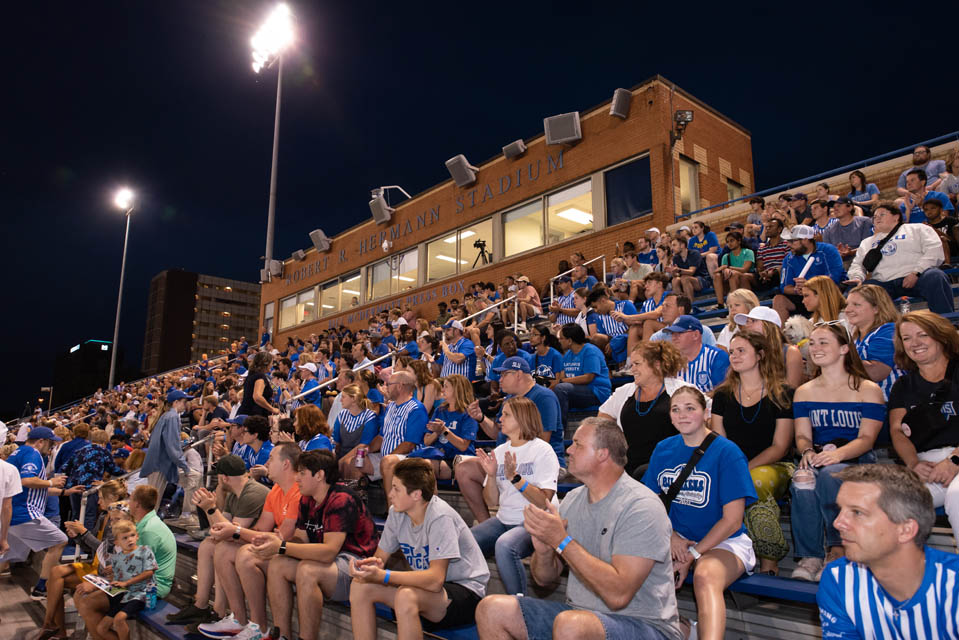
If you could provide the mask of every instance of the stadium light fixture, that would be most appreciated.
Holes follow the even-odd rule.
[[[114,197],[114,203],[118,209],[125,211],[129,210],[133,207],[135,195],[131,189],[124,187],[117,191]]]
[[[674,129],[670,131],[670,142],[671,146],[681,139],[687,125],[693,121],[694,114],[693,110],[676,110],[674,113]]]
[[[126,219],[126,226],[120,276],[114,333],[112,345],[111,360],[108,383],[108,389],[112,389],[114,385],[116,367],[117,351],[116,345],[118,340],[118,336],[122,303],[122,296],[125,273],[125,268],[131,219],[135,204],[135,194],[133,190],[127,187],[123,187],[116,192],[113,202],[116,207],[124,212]]]

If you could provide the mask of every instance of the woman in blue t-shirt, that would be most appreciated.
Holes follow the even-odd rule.
[[[688,248],[699,252],[706,263],[709,276],[712,277],[718,266],[721,249],[717,235],[711,231],[709,225],[701,221],[693,221],[690,226],[692,235],[687,244]]]
[[[294,413],[294,427],[299,446],[304,451],[316,449],[333,450],[333,444],[330,438],[331,430],[322,411],[315,404],[306,404],[297,409]]]
[[[792,527],[795,555],[801,558],[791,577],[817,582],[825,564],[840,557],[844,554],[841,539],[833,524],[838,512],[836,501],[840,483],[833,475],[852,463],[873,463],[876,459],[872,449],[886,414],[885,400],[879,386],[872,382],[846,330],[840,321],[818,324],[809,337],[810,358],[816,367],[816,377],[796,389],[793,406],[796,447],[802,457],[790,488],[792,499]],[[827,555],[824,544],[829,547]]]
[[[559,350],[560,346],[558,339],[550,332],[548,324],[540,324],[532,327],[529,336],[530,345],[533,349],[531,366],[534,377],[539,384],[553,388],[559,383],[560,374],[563,370],[563,357]]]
[[[850,185],[850,191],[848,195],[862,210],[864,215],[871,215],[872,207],[879,201],[880,195],[880,191],[874,183],[867,183],[865,174],[861,171],[857,170],[850,173],[849,177]]]
[[[733,442],[717,434],[667,510],[673,529],[670,545],[677,588],[681,587],[689,571],[694,571],[694,589],[698,612],[698,632],[700,637],[719,638],[724,635],[726,618],[723,591],[745,572],[751,573],[755,563],[755,552],[743,522],[745,508],[756,501],[756,494],[744,454]],[[707,427],[707,403],[704,394],[694,387],[684,386],[675,391],[670,400],[670,417],[679,434],[661,441],[654,450],[643,482],[657,494],[666,494],[684,468],[695,450],[701,446],[710,433]]]
[[[423,446],[407,456],[425,458],[431,461],[436,479],[451,479],[454,458],[459,455],[475,455],[474,443],[479,425],[467,412],[467,408],[474,400],[472,383],[465,376],[454,374],[442,379],[440,402],[427,426],[423,441]]]
[[[896,365],[894,359],[895,352],[894,345],[895,324],[899,316],[888,293],[880,286],[872,284],[864,284],[856,287],[849,292],[845,309],[846,317],[852,327],[856,349],[871,380],[880,385],[885,399],[888,400],[893,384],[903,373]]]

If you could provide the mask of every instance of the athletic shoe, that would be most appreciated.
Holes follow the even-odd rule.
[[[34,587],[30,594],[30,598],[34,601],[45,601],[47,597],[47,593],[46,589],[41,589]]]
[[[203,635],[210,638],[232,638],[245,629],[245,626],[237,622],[233,614],[231,614],[226,617],[216,622],[202,624],[198,625],[198,631]]]
[[[184,625],[192,623],[209,623],[217,620],[216,616],[210,607],[204,608],[198,608],[192,603],[175,613],[167,616],[167,622]]]
[[[188,531],[188,535],[194,540],[201,541],[205,539],[208,535],[208,529],[192,529]]]
[[[822,558],[804,558],[799,561],[797,568],[793,570],[791,577],[796,579],[813,582],[817,582],[824,566]]]
[[[239,633],[233,636],[233,640],[262,640],[263,636],[258,625],[250,621]]]

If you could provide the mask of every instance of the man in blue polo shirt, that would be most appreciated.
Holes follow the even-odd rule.
[[[802,288],[805,282],[816,276],[825,275],[829,277],[838,285],[842,285],[845,276],[842,258],[837,248],[829,243],[815,241],[815,231],[811,226],[795,225],[790,230],[782,232],[782,239],[788,242],[791,252],[784,258],[781,273],[780,293],[774,297],[773,307],[780,315],[784,324],[791,313],[798,313],[808,317],[809,313],[802,302]]]
[[[659,263],[658,256],[655,249],[647,235],[639,237],[636,244],[636,260],[641,264],[655,265]],[[647,231],[647,233],[654,231],[658,237],[659,231],[654,227]]]
[[[578,265],[572,269],[572,277],[573,281],[572,285],[573,289],[584,288],[590,291],[599,281],[593,276],[588,274],[588,271],[586,267],[582,265]]]
[[[452,320],[444,326],[444,340],[442,344],[442,362],[441,377],[457,374],[465,376],[471,381],[475,380],[476,364],[475,346],[472,341],[463,336],[464,326],[457,320]]]
[[[26,442],[8,458],[8,462],[18,469],[23,490],[12,498],[12,513],[8,535],[9,551],[0,558],[0,563],[21,562],[27,559],[30,551],[47,551],[44,557],[39,581],[31,593],[31,598],[42,601],[46,596],[46,581],[53,567],[59,563],[60,556],[67,541],[66,535],[44,515],[47,504],[48,488],[62,488],[66,480],[66,476],[57,476],[48,480],[44,456],[49,455],[55,441],[62,441],[49,427],[34,427],[28,432]],[[83,486],[68,490],[71,494],[82,490]]]
[[[927,217],[923,210],[923,205],[926,201],[933,200],[940,202],[946,215],[951,215],[955,209],[947,194],[938,191],[926,190],[927,174],[923,169],[913,169],[906,173],[905,189],[901,189],[902,197],[899,205],[900,211],[904,214],[908,213],[906,222],[913,224],[926,223]]]
[[[663,329],[672,334],[672,342],[680,351],[687,361],[687,368],[677,376],[695,386],[706,394],[724,381],[730,364],[728,354],[721,349],[702,344],[703,327],[699,320],[690,315],[682,315],[671,325]]]

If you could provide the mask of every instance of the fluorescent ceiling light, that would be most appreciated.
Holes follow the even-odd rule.
[[[354,295],[360,295],[360,292],[355,290],[347,289],[344,288],[342,291],[347,294]]]
[[[360,277],[360,275],[358,274],[353,277],[346,280],[344,281],[347,282],[351,282],[359,279]]]
[[[415,282],[415,279],[404,276],[400,276],[398,275],[393,278],[398,279],[405,282]]]
[[[450,262],[455,264],[457,261],[455,258],[444,255],[436,255],[436,259],[445,261]],[[459,262],[461,264],[467,264],[467,261],[461,260]]]
[[[324,304],[321,306],[325,309],[332,309],[336,308],[332,305]]]
[[[467,230],[460,234],[460,239],[464,239],[476,235],[474,231]],[[456,242],[456,234],[444,239],[444,242],[452,244]]]
[[[593,221],[593,215],[574,207],[571,207],[557,212],[557,216],[583,226],[591,225]]]

